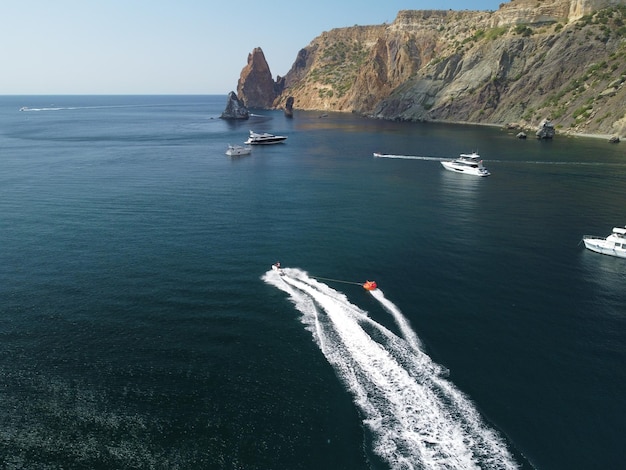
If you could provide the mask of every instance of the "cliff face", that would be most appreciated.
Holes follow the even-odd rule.
[[[271,107],[273,102],[282,90],[281,81],[276,82],[272,79],[271,72],[261,48],[255,48],[248,56],[247,64],[243,69],[240,76],[237,87],[237,98],[248,108],[267,108]]]
[[[626,85],[626,0],[513,0],[494,12],[456,11],[401,11],[392,24],[343,28],[323,33],[300,51],[291,69],[284,78],[271,106],[282,107],[289,96],[294,98],[294,109],[325,110],[355,112],[385,119],[408,120],[439,120],[499,124],[517,123],[534,128],[543,118],[550,117],[559,132],[582,132],[623,135],[626,131]]]

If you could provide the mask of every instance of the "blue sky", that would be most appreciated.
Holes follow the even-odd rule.
[[[408,9],[497,10],[502,0],[440,0],[436,3],[423,0],[384,0],[365,3],[361,0],[318,0],[314,2],[301,2],[297,0],[239,0],[231,2],[216,0],[3,0],[0,15],[0,58],[0,94],[225,94],[235,89],[241,70],[246,64],[248,54],[256,47],[262,47],[273,76],[286,74],[295,60],[297,52],[324,31],[339,27],[388,23],[393,21],[398,11]]]

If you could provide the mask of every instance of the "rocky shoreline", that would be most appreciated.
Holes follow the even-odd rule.
[[[569,131],[565,132],[557,133],[555,137],[584,138],[602,139],[608,142],[615,138],[619,141],[623,140],[622,136],[614,134],[588,133],[584,133]],[[452,124],[482,126],[498,128],[507,131],[511,131],[515,130],[520,131],[530,132],[534,134],[534,132],[531,128],[503,126],[499,124],[470,122],[464,121],[432,121],[441,123]]]
[[[468,11],[412,10],[400,11],[392,24],[339,28],[324,32],[299,52],[289,72],[274,80],[261,49],[256,47],[250,54],[237,84],[237,97],[249,108],[284,109],[292,115],[299,110],[326,112],[349,112],[384,120],[463,123],[503,126],[515,121],[525,131],[536,130],[545,116],[551,116],[552,129],[558,129],[557,135],[612,139],[626,137],[626,30],[626,0],[516,0],[501,4],[497,11]]]

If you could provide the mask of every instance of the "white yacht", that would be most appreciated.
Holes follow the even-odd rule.
[[[583,236],[583,241],[587,249],[599,253],[622,258],[626,258],[626,228],[620,227],[615,227],[610,235],[605,238],[588,235]]]
[[[229,145],[225,153],[229,156],[235,156],[248,155],[252,152],[252,148],[251,146]]]
[[[452,160],[447,160],[441,161],[442,166],[446,169],[454,172],[471,174],[472,175],[484,177],[492,174],[483,166],[483,162],[480,156],[475,152],[468,154],[460,154],[459,158]]]
[[[253,145],[259,145],[276,144],[285,141],[288,137],[266,133],[257,133],[251,130],[248,140],[244,144]]]

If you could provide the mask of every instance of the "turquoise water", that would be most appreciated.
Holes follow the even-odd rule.
[[[626,159],[623,147],[595,139],[515,140],[514,133],[495,128],[372,121],[357,116],[298,112],[292,120],[277,112],[259,111],[246,123],[227,123],[217,118],[227,103],[223,96],[0,97],[0,402],[0,454],[5,468],[403,469],[408,468],[619,468],[624,460],[626,325],[625,296],[626,262],[588,252],[579,243],[584,233],[603,235],[624,222]],[[437,160],[477,149],[493,176],[474,178],[445,171]],[[244,142],[250,129],[288,135],[286,144],[254,148],[252,155],[233,159],[224,155],[227,145]],[[356,284],[375,279],[380,289],[371,294]],[[278,259],[286,269],[283,278],[269,269]],[[410,158],[372,158],[374,150]]]

